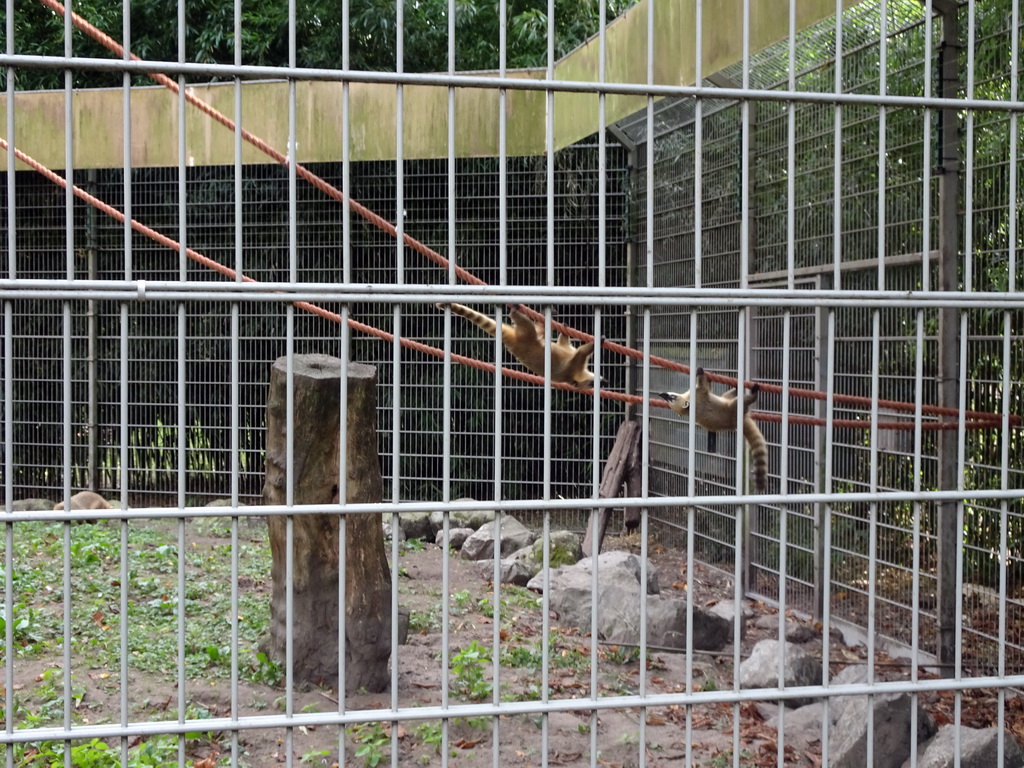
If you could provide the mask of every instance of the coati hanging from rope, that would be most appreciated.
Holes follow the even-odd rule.
[[[711,392],[710,384],[702,367],[696,370],[696,382],[694,398],[696,414],[696,423],[708,431],[708,451],[716,454],[716,431],[736,431],[738,399],[737,389],[732,389],[718,396]],[[748,409],[756,401],[759,387],[755,382],[750,392],[745,394],[742,402],[743,412],[743,434],[750,448],[752,470],[757,491],[764,493],[767,487],[768,461],[767,443],[753,419],[748,414]],[[691,392],[680,394],[665,391],[658,396],[667,401],[671,410],[686,418],[691,405]]]
[[[543,376],[545,365],[545,345],[543,325],[534,322],[523,310],[522,305],[515,305],[509,313],[514,325],[501,324],[501,341],[524,366],[536,375]],[[574,348],[565,334],[560,333],[557,342],[551,344],[551,381],[569,383],[581,388],[592,388],[596,375],[586,368],[594,350],[593,340]],[[442,310],[449,306],[454,314],[461,316],[491,335],[496,335],[497,323],[493,318],[462,305],[438,303],[437,308]]]

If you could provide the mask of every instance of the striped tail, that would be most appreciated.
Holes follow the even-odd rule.
[[[437,308],[442,310],[449,306],[453,314],[459,315],[480,328],[490,335],[494,336],[497,326],[494,319],[477,311],[463,305],[455,303],[448,304],[438,303]]]
[[[750,448],[751,466],[756,490],[761,493],[767,492],[768,467],[768,447],[765,439],[754,421],[749,417],[744,419],[743,428],[744,436]]]

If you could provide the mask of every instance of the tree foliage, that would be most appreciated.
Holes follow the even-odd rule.
[[[398,26],[396,0],[350,0],[348,31],[350,69],[390,71],[397,70]],[[405,0],[402,22],[402,67],[407,73],[449,70],[449,0]],[[344,43],[343,0],[312,0],[296,4],[294,64],[302,68],[342,68]],[[496,70],[500,65],[500,7],[494,0],[454,0],[455,70]],[[235,60],[234,5],[216,0],[189,0],[184,6],[186,62],[230,64]],[[241,22],[242,63],[249,65],[279,66],[290,65],[288,4],[282,0],[256,0],[244,3]],[[145,60],[176,61],[179,57],[179,32],[177,0],[134,0],[131,5],[130,49]],[[505,66],[515,68],[546,66],[549,24],[546,0],[511,0],[506,5],[507,33]],[[14,52],[20,54],[63,56],[65,20],[41,4],[29,2],[17,5],[14,22]],[[556,59],[562,57],[599,30],[600,9],[597,0],[570,0],[559,3],[553,21]],[[91,0],[74,3],[74,10],[117,41],[124,40],[122,4]],[[49,69],[20,69],[15,77],[18,90],[56,89],[64,87],[64,73]],[[119,72],[73,72],[73,87],[117,86],[123,82]],[[78,57],[110,58],[110,52],[76,29],[72,36],[72,52]],[[609,21],[627,8],[636,0],[609,0],[607,7]]]

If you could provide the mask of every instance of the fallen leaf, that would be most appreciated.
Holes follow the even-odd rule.
[[[193,763],[193,768],[217,768],[218,761],[220,754],[218,751],[214,750],[211,754],[202,760],[198,760]]]
[[[452,746],[456,748],[465,750],[467,749],[471,749],[480,743],[480,740],[470,740],[463,738],[452,743]]]

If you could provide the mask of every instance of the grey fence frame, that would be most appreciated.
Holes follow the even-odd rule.
[[[1003,441],[990,465],[965,458],[970,439],[960,419],[959,429],[940,433],[933,458],[922,445],[922,424],[929,420],[918,410],[913,416],[916,428],[913,446],[885,442],[875,428],[865,445],[829,428],[833,421],[851,411],[832,402],[809,410],[825,417],[826,426],[812,433],[788,430],[787,419],[798,410],[787,398],[779,398],[783,427],[773,438],[773,479],[777,484],[768,494],[754,498],[747,491],[743,465],[702,452],[697,428],[653,410],[649,399],[627,411],[642,423],[644,476],[640,496],[618,500],[620,508],[641,510],[641,584],[647,580],[648,529],[660,521],[683,526],[688,558],[708,557],[707,547],[713,547],[720,563],[732,563],[737,614],[747,593],[774,599],[783,611],[794,606],[820,615],[825,635],[844,618],[843,605],[835,602],[843,590],[856,593],[868,616],[865,638],[869,658],[867,683],[838,687],[829,685],[829,652],[826,644],[823,661],[824,684],[801,690],[790,687],[742,688],[737,677],[731,690],[693,691],[693,654],[687,656],[685,678],[678,692],[653,694],[646,689],[647,667],[639,664],[639,692],[634,695],[605,695],[594,686],[580,698],[550,698],[548,664],[549,590],[545,588],[542,691],[537,701],[502,702],[497,684],[491,701],[453,705],[444,682],[440,706],[412,707],[400,699],[396,668],[387,706],[352,711],[341,702],[335,712],[301,713],[293,709],[294,683],[287,671],[284,713],[239,718],[236,714],[199,721],[184,716],[184,661],[179,661],[181,707],[176,721],[128,722],[128,685],[121,691],[121,722],[84,726],[72,724],[70,681],[65,681],[65,712],[60,725],[14,729],[14,664],[13,621],[5,622],[5,711],[10,714],[0,741],[5,746],[48,739],[67,742],[91,738],[120,739],[125,762],[129,737],[219,729],[234,735],[231,762],[238,763],[237,735],[245,729],[285,728],[289,750],[294,730],[306,726],[340,727],[367,722],[392,722],[392,765],[398,765],[397,725],[435,718],[448,725],[455,717],[490,717],[494,733],[493,764],[501,765],[500,719],[513,715],[538,716],[542,723],[542,750],[547,760],[548,719],[555,713],[582,710],[590,713],[590,763],[598,761],[598,713],[611,709],[647,710],[659,706],[685,707],[688,727],[695,707],[723,702],[733,704],[733,764],[740,765],[739,704],[754,701],[785,701],[809,696],[827,703],[836,695],[876,696],[882,693],[952,691],[989,687],[996,689],[1000,708],[1014,689],[1024,686],[1024,668],[1018,666],[1021,638],[1007,637],[1008,615],[1023,604],[1008,582],[1007,566],[1022,560],[1007,539],[1019,520],[1023,473],[1013,467],[1024,451],[1017,431],[1009,430],[1014,395],[1021,393],[1021,383],[1010,376],[1019,346],[1024,303],[1017,266],[1020,232],[1018,225],[1020,151],[1016,141],[1022,112],[1018,36],[1010,34],[1012,54],[1004,64],[1013,86],[1000,100],[976,95],[974,60],[969,57],[963,79],[954,56],[941,58],[935,83],[925,74],[923,93],[890,92],[885,83],[888,71],[884,52],[891,39],[919,22],[927,53],[917,65],[921,74],[930,72],[932,51],[974,50],[966,30],[972,29],[977,10],[973,3],[963,8],[936,0],[925,3],[923,20],[915,23],[903,16],[920,5],[908,1],[866,6],[839,15],[830,28],[837,50],[867,50],[873,38],[879,47],[879,82],[868,79],[849,88],[838,75],[834,92],[815,81],[801,82],[796,49],[808,40],[793,35],[786,45],[788,60],[784,67],[771,59],[779,50],[761,54],[765,82],[751,82],[751,53],[747,49],[738,71],[699,78],[700,87],[560,83],[548,79],[526,84],[504,77],[449,76],[397,73],[390,79],[399,84],[418,82],[489,88],[528,87],[550,96],[557,90],[586,90],[603,96],[616,90],[650,95],[648,107],[634,122],[625,121],[611,130],[634,153],[635,187],[645,206],[637,219],[638,241],[628,249],[626,285],[607,285],[605,278],[607,263],[606,178],[598,177],[599,216],[597,259],[598,280],[592,286],[553,280],[555,247],[554,184],[555,151],[550,145],[545,160],[547,214],[543,242],[547,280],[537,285],[508,279],[486,294],[495,303],[523,302],[546,307],[565,294],[592,313],[594,333],[601,334],[611,313],[629,309],[624,332],[631,345],[644,351],[644,360],[630,364],[625,388],[646,395],[666,389],[686,389],[679,375],[651,366],[650,354],[661,354],[694,367],[700,365],[744,379],[758,378],[791,387],[806,380],[833,396],[858,379],[876,403],[861,414],[874,426],[884,415],[877,404],[887,381],[878,368],[883,344],[913,350],[914,374],[901,376],[896,392],[925,393],[925,381],[938,381],[932,392],[939,405],[961,409],[985,402],[1002,417]],[[284,312],[286,354],[301,352],[294,299],[337,302],[344,318],[359,303],[379,302],[391,311],[395,332],[401,332],[404,312],[430,308],[435,301],[469,301],[475,293],[455,284],[416,283],[400,245],[393,245],[394,277],[369,291],[345,269],[341,283],[330,285],[300,280],[294,167],[288,171],[288,275],[252,290],[234,282],[206,284],[190,275],[182,259],[176,278],[148,283],[133,269],[132,235],[124,231],[124,274],[96,282],[76,279],[74,266],[75,216],[66,215],[66,276],[30,281],[20,272],[16,218],[17,182],[13,157],[9,154],[6,178],[7,202],[7,272],[0,285],[4,308],[4,480],[6,538],[4,611],[9,620],[14,613],[13,542],[17,526],[36,521],[60,521],[65,545],[63,605],[71,601],[69,554],[73,513],[14,511],[14,387],[22,359],[15,356],[15,314],[38,301],[50,302],[51,312],[61,314],[62,494],[72,487],[73,405],[72,345],[75,316],[92,317],[96,302],[116,302],[120,367],[116,443],[121,468],[130,466],[129,341],[139,338],[135,312],[147,302],[165,302],[177,308],[178,333],[174,359],[184,362],[187,333],[186,306],[201,311],[207,302],[228,303],[231,341],[239,341],[239,306],[252,302]],[[499,474],[502,465],[501,426],[507,410],[499,404],[494,430],[495,497],[487,505],[508,514],[540,509],[545,535],[550,531],[551,514],[564,510],[584,512],[595,506],[604,438],[602,405],[596,400],[590,407],[589,482],[578,498],[558,498],[550,471],[555,458],[552,441],[557,404],[549,386],[541,394],[542,429],[536,434],[543,459],[540,499],[511,499],[504,496]],[[794,219],[797,206],[797,148],[814,136],[796,136],[795,120],[803,109],[833,118],[822,134],[833,136],[832,202],[823,204],[832,226],[818,235],[816,246],[801,251]],[[979,245],[971,239],[979,223],[973,203],[975,128],[982,113],[1006,121],[1008,185],[994,218],[1006,217],[1008,231]],[[995,637],[969,627],[973,597],[964,595],[971,572],[964,564],[964,553],[983,554],[981,546],[965,540],[965,527],[990,516],[1000,545],[995,558],[995,595],[1000,631]],[[847,115],[853,115],[854,130],[876,137],[857,147],[877,163],[874,192],[859,190],[861,207],[874,208],[878,217],[851,231],[845,229],[841,204],[858,195],[843,195],[843,139]],[[130,487],[123,473],[118,479],[122,509],[105,514],[120,523],[124,538],[120,554],[121,577],[118,595],[123,616],[128,616],[128,520],[184,520],[187,482],[180,473],[175,508],[130,507]],[[454,375],[450,358],[444,361],[441,374],[442,489],[438,498],[417,501],[416,511],[456,512],[476,508],[476,502],[452,500],[451,458]],[[908,680],[880,683],[873,678],[877,634],[892,633],[896,622],[910,615],[912,667]],[[920,166],[898,182],[913,187],[924,214],[895,222],[888,221],[886,203],[896,197],[887,183],[888,158],[900,150],[917,159]],[[396,524],[398,513],[409,510],[397,481],[384,503],[359,505],[266,506],[258,514],[290,516],[327,511],[345,516],[384,513]],[[768,125],[770,110],[785,133],[772,162],[787,172],[757,190],[755,164],[757,129]],[[392,426],[401,422],[401,389],[417,381],[403,372],[402,353],[397,342],[380,358],[391,365],[389,412]],[[922,120],[923,144],[904,147],[887,145],[886,119]],[[655,135],[655,96],[672,98],[681,112],[692,109],[692,120],[679,120],[666,132]],[[238,444],[231,449],[230,517],[234,535],[240,520],[258,513],[240,507]],[[985,381],[969,381],[967,366],[979,340],[997,348]],[[861,248],[878,258],[864,282],[847,278],[845,254],[854,254],[856,267],[864,267]],[[924,680],[918,675],[917,662],[926,660],[932,650],[950,680]],[[1010,282],[1000,287],[989,273],[975,274],[968,265],[992,266],[1005,253]],[[401,459],[409,441],[395,428],[389,469],[394,478],[402,477]],[[498,247],[503,271],[507,269],[507,191],[500,190],[501,241]],[[231,359],[231,409],[237,419],[239,403],[238,351],[235,343]],[[399,162],[396,169],[395,214],[402,232],[405,170]],[[863,312],[870,332],[856,338],[837,323]],[[782,328],[781,351],[759,341],[758,330],[774,323]],[[971,333],[971,323],[983,313],[1000,332],[995,340]],[[179,428],[188,424],[183,415],[188,397],[185,376],[178,373],[176,405]],[[6,53],[0,60],[7,67],[53,65],[40,58]],[[882,322],[908,315],[914,333],[884,335]],[[910,579],[909,589],[884,595],[885,577],[893,572]],[[895,532],[910,547],[890,554],[878,550],[888,532]],[[639,718],[638,764],[647,764],[646,718]],[[844,343],[870,349],[864,374],[864,354],[848,361],[838,349]],[[934,582],[935,614],[918,611],[918,602]],[[127,622],[121,622],[122,678],[128,680]],[[735,621],[732,661],[738,671],[742,650],[740,621]],[[441,334],[445,348],[451,351],[459,334],[447,318]],[[342,359],[348,359],[354,341],[344,328],[337,337]],[[806,377],[793,359],[796,354],[820,358]],[[445,633],[439,661],[444,681],[452,655]],[[241,66],[215,68],[226,77],[262,73]],[[641,659],[646,649],[646,603],[641,599]],[[823,758],[828,759],[830,723],[827,715],[822,722]],[[1020,29],[1020,1],[1012,0],[1011,34]],[[70,622],[64,628],[65,668],[71,668]],[[740,454],[738,443],[722,439],[719,449],[724,456]],[[598,168],[603,169],[608,149],[604,132],[599,135]],[[875,615],[879,605],[892,605],[895,618],[889,623]],[[223,510],[188,509],[189,519],[223,514]],[[985,657],[966,652],[972,638],[984,641]],[[808,269],[825,269],[807,287],[797,290]],[[185,173],[178,177],[181,216],[186,208]],[[865,42],[842,42],[846,27],[864,35]],[[691,169],[681,183],[666,158]],[[762,236],[774,225],[776,240],[758,240],[753,229],[760,223]],[[184,552],[178,552],[179,587],[184,597]],[[782,288],[758,286],[757,273],[765,273]],[[925,367],[927,345],[934,349],[934,375]],[[902,246],[907,239],[921,242],[920,257]],[[392,559],[391,581],[396,594],[399,575],[396,557]],[[957,112],[965,112],[966,131],[962,145],[956,133],[962,122]],[[175,452],[182,457],[188,447],[180,429]],[[339,468],[340,498],[345,498],[344,460]],[[728,170],[731,181],[716,180],[709,171]],[[941,173],[929,163],[933,148],[941,159]],[[784,733],[779,729],[779,764],[784,763]],[[859,536],[846,542],[840,535],[845,525]],[[940,34],[933,35],[931,13],[941,18]],[[135,193],[126,177],[123,196],[129,203]],[[493,382],[498,404],[504,387],[499,376]],[[238,583],[232,589],[232,612],[237,617]],[[496,658],[501,641],[495,620],[493,644]],[[14,135],[14,110],[9,111],[7,136]],[[392,605],[392,626],[399,624],[397,598]],[[178,612],[179,632],[184,646],[184,612]],[[960,269],[973,278],[957,289]],[[898,455],[894,469],[885,465],[885,454]],[[693,650],[692,621],[687,628],[687,650]],[[238,547],[231,546],[232,567],[237,573]],[[342,172],[346,185],[352,167],[346,158]],[[447,596],[442,609],[446,628],[450,620]],[[351,223],[342,213],[346,247]],[[607,354],[598,352],[597,369],[607,365]],[[596,660],[597,637],[590,637],[591,658]],[[454,216],[449,212],[449,235],[454,245]],[[64,211],[75,209],[69,192],[64,199]],[[285,68],[285,76],[303,77],[301,70]],[[774,204],[755,209],[758,195]],[[340,762],[345,763],[344,735],[339,742]],[[998,747],[1001,761],[1006,737],[1001,731]],[[597,575],[595,568],[593,601],[595,627]],[[792,344],[794,325],[805,338]],[[495,610],[500,612],[500,589],[495,586]],[[872,763],[874,744],[869,740],[866,761]],[[967,214],[958,214],[962,189]],[[911,466],[910,476],[898,477],[899,468]],[[934,483],[926,471],[928,462],[934,462]],[[976,475],[969,488],[964,476],[968,470]],[[887,237],[887,225],[893,225],[899,237]],[[686,744],[686,762],[691,762],[693,745]],[[912,761],[916,755],[916,739],[910,738]],[[699,20],[696,30],[699,48],[703,28]],[[396,636],[392,643],[393,659],[399,654]],[[800,560],[810,563],[811,577],[803,569]],[[765,410],[772,410],[772,399],[765,395]],[[926,328],[926,319],[935,319],[936,329]],[[233,624],[233,644],[237,650],[237,625]],[[857,248],[847,247],[846,234],[855,241]],[[830,270],[836,285],[824,284]],[[8,78],[9,100],[13,95],[13,80]],[[890,15],[900,20],[890,31]],[[686,606],[692,617],[692,592]],[[844,463],[867,472],[848,471]],[[775,77],[780,67],[789,77]],[[647,52],[653,73],[653,50]],[[899,561],[908,551],[911,563]],[[869,24],[873,7],[877,24]],[[236,217],[242,201],[235,197]],[[495,681],[501,675],[495,659]],[[659,114],[672,107],[662,103]]]

